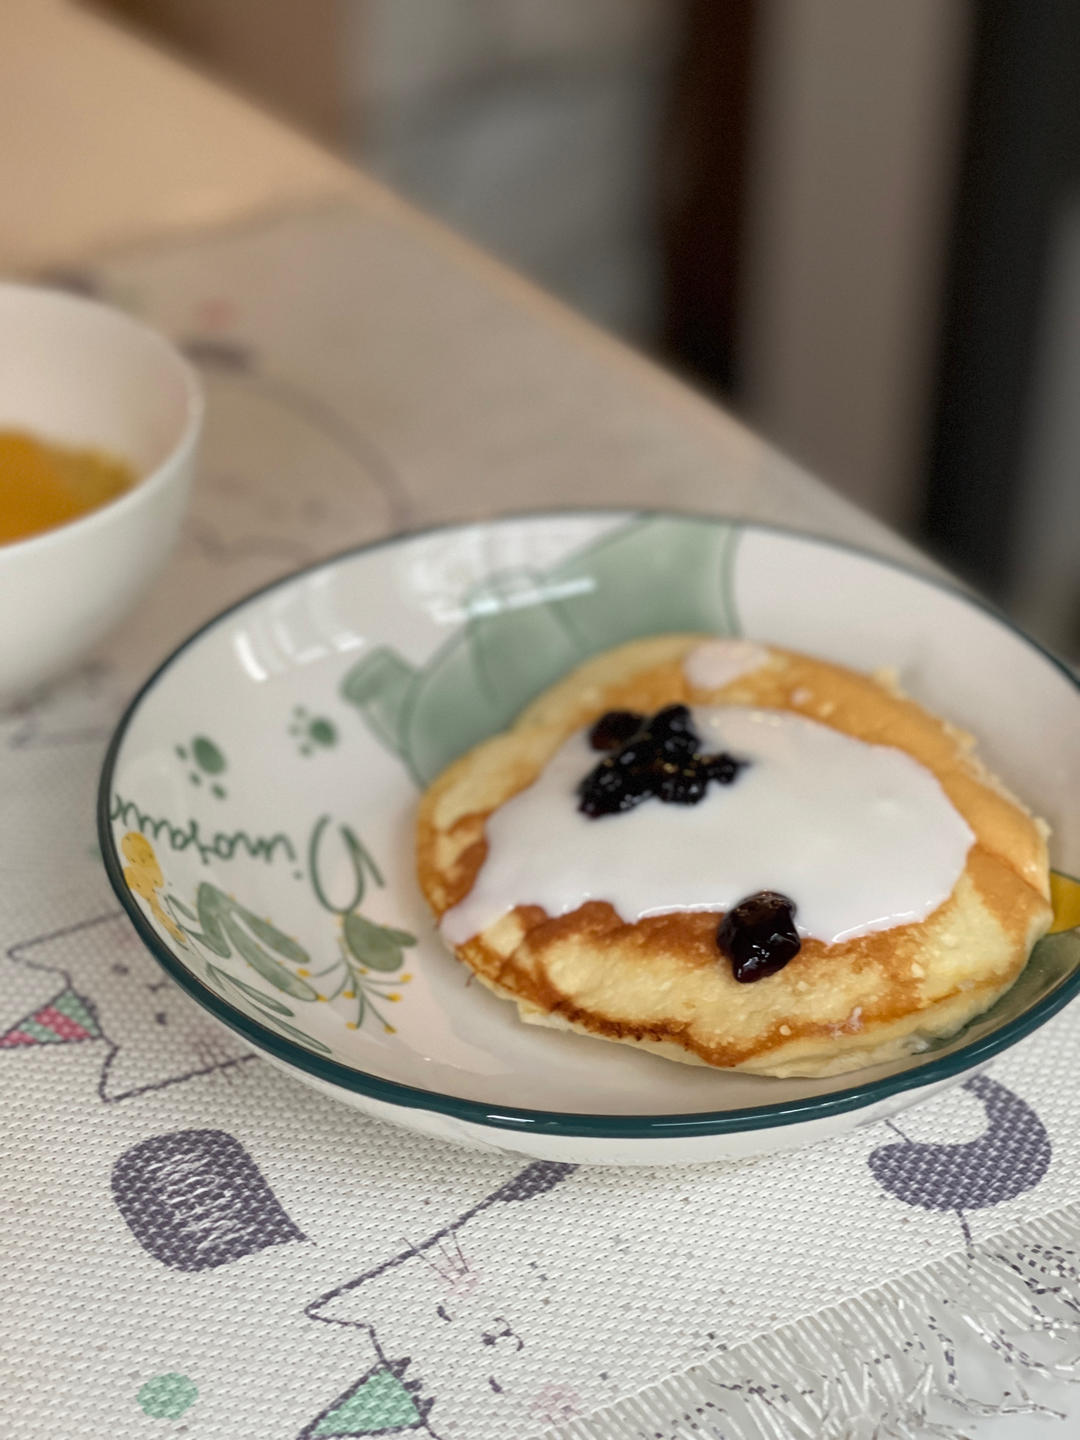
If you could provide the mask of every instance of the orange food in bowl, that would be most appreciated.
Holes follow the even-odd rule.
[[[136,483],[136,474],[126,462],[96,450],[68,447],[44,441],[24,432],[0,430],[0,544],[15,541],[67,523],[115,498]]]

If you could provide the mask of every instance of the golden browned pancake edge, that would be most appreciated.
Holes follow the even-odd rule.
[[[706,635],[670,635],[632,642],[588,661],[534,701],[510,728],[452,763],[420,799],[416,858],[421,888],[438,917],[468,893],[484,860],[486,816],[532,781],[567,736],[611,708],[650,712],[674,702],[747,704],[789,710],[871,743],[897,746],[931,770],[976,837],[952,895],[925,920],[831,946],[806,939],[799,954],[778,974],[750,984],[738,984],[714,944],[719,913],[676,913],[625,924],[609,904],[594,901],[555,919],[523,897],[518,908],[455,951],[494,993],[516,1000],[522,1019],[643,1047],[673,1059],[774,1075],[829,1075],[902,1056],[933,1037],[950,1035],[987,1008],[1013,984],[1050,919],[1046,830],[978,762],[971,739],[901,695],[888,679],[874,679],[817,659],[767,646],[768,663],[717,690],[694,689],[684,677],[682,660]]]

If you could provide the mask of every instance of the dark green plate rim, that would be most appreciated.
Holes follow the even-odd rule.
[[[978,1068],[1046,1023],[1080,991],[1080,966],[1023,1013],[993,1031],[947,1054],[897,1073],[825,1095],[755,1107],[686,1114],[614,1116],[502,1107],[389,1081],[316,1054],[261,1025],[205,986],[179,961],[148,922],[123,879],[109,818],[113,776],[126,732],[142,702],[176,661],[209,631],[252,602],[305,576],[367,553],[430,534],[532,520],[554,520],[571,515],[602,518],[682,518],[784,535],[826,548],[857,555],[959,599],[986,614],[1024,641],[1067,679],[1080,696],[1080,679],[1062,662],[983,599],[911,566],[843,541],[751,519],[688,512],[646,511],[616,507],[563,508],[550,510],[515,512],[406,531],[346,550],[288,574],[246,595],[197,629],[162,661],[132,698],[115,729],[104,760],[98,789],[97,822],[100,847],[110,884],[145,945],[170,976],[211,1014],[274,1058],[325,1083],[372,1098],[387,1105],[448,1115],[470,1124],[510,1132],[611,1139],[669,1139],[736,1133],[818,1121],[866,1107],[901,1093],[934,1085]]]

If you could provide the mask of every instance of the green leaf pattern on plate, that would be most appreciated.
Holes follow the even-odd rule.
[[[296,1011],[277,996],[303,1004],[331,1002],[341,996],[356,1003],[355,1019],[345,1023],[354,1030],[371,1014],[388,1034],[395,1032],[379,1006],[401,999],[396,988],[412,979],[408,974],[399,975],[404,949],[417,943],[412,933],[368,919],[355,908],[365,896],[369,880],[383,888],[385,877],[351,827],[343,825],[331,832],[329,815],[315,822],[309,847],[311,887],[321,907],[338,918],[340,933],[329,965],[314,971],[308,950],[279,927],[209,881],[199,882],[193,906],[175,894],[160,894],[166,882],[148,838],[136,831],[124,837],[134,861],[124,873],[130,888],[147,902],[152,917],[173,941],[191,948],[203,961],[207,982],[244,1010],[251,1011],[283,1033],[324,1054],[333,1053],[324,1042],[290,1022],[297,1019]],[[335,833],[353,872],[345,906],[334,902],[326,892],[319,871],[321,843],[325,834]],[[242,961],[278,994],[268,994],[210,959]],[[314,982],[331,975],[336,984],[329,994],[321,992]]]
[[[195,930],[182,921],[178,921],[187,936],[222,958],[228,958],[235,952],[274,987],[300,1001],[316,1001],[319,997],[318,991],[304,979],[287,968],[284,960],[300,968],[310,966],[309,954],[294,940],[284,934],[268,920],[262,919],[209,882],[201,882],[196,895],[197,920],[202,930]]]
[[[396,1031],[380,1008],[383,1003],[397,1003],[401,997],[397,987],[409,983],[411,976],[406,973],[397,975],[404,961],[403,950],[416,944],[416,937],[407,931],[380,924],[359,913],[358,907],[366,896],[368,879],[381,889],[385,886],[385,879],[366,847],[348,824],[331,829],[331,817],[323,815],[314,826],[309,844],[308,857],[312,888],[321,907],[340,919],[339,959],[319,976],[336,972],[337,986],[328,998],[335,999],[340,995],[356,1002],[356,1017],[349,1025],[358,1029],[370,1012],[388,1034]],[[352,871],[352,884],[345,904],[336,903],[329,895],[321,877],[325,847],[330,836],[334,836]]]

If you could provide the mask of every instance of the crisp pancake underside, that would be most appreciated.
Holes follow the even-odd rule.
[[[677,1060],[778,1076],[835,1074],[903,1056],[961,1028],[1013,984],[1050,919],[1046,830],[975,759],[971,740],[898,693],[894,685],[791,652],[770,648],[766,664],[717,690],[693,689],[684,677],[682,660],[705,636],[671,635],[636,641],[593,658],[533,702],[511,728],[464,755],[434,782],[420,801],[417,840],[418,874],[422,889],[438,917],[468,893],[485,858],[484,823],[492,811],[533,781],[567,736],[611,708],[650,712],[673,702],[749,704],[791,710],[870,743],[896,745],[931,770],[976,837],[950,898],[924,920],[830,946],[811,939],[779,974],[746,985],[736,982],[714,943],[720,914],[679,912],[626,924],[609,904],[595,901],[554,919],[523,895],[517,908],[455,951],[494,993],[515,1001],[523,1020],[635,1045]]]

